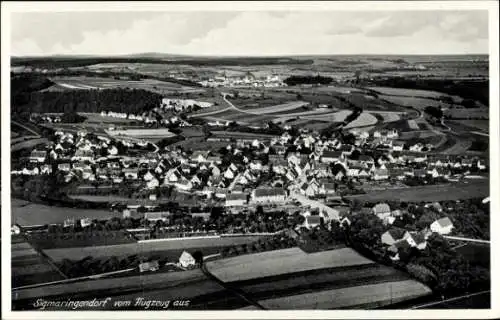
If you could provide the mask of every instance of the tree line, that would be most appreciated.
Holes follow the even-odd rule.
[[[298,85],[307,84],[311,85],[316,84],[326,85],[332,83],[333,79],[333,78],[329,77],[319,76],[320,75],[314,76],[300,76],[294,75],[285,79],[283,82],[289,86],[293,86]]]

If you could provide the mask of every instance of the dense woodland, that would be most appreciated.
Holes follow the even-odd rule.
[[[135,114],[150,110],[160,105],[162,97],[161,95],[144,90],[136,89],[107,89],[103,90],[79,90],[60,92],[37,92],[23,93],[15,96],[12,112],[19,114],[44,113],[89,112],[100,112],[104,110],[118,112]]]
[[[333,80],[333,78],[329,77],[325,77],[317,75],[318,76],[291,76],[285,79],[284,82],[285,83],[289,86],[299,85],[306,84],[310,85],[317,84],[326,85],[330,84]]]
[[[465,80],[461,81],[457,80],[439,79],[421,79],[398,77],[393,77],[386,79],[378,79],[374,81],[376,85],[388,87],[411,89],[415,89],[436,91],[446,93],[446,94],[459,96],[465,99],[463,105],[466,107],[474,107],[473,100],[479,101],[489,107],[489,80],[476,81],[470,80]]]

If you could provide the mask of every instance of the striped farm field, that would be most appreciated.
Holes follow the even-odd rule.
[[[363,257],[353,250],[348,248],[340,249],[308,254],[297,248],[278,250],[240,256],[211,262],[207,263],[207,269],[218,278],[225,282],[240,281],[275,276],[283,274],[319,269],[368,264],[374,263],[372,261]]]
[[[378,307],[402,301],[427,295],[431,293],[430,289],[424,285],[414,280],[406,280],[402,281],[389,282],[329,290],[315,292],[262,300],[258,302],[267,309],[277,310],[296,309],[338,309],[347,308],[352,309],[357,308],[364,309]]]
[[[373,111],[365,111],[365,112],[376,115],[380,115],[383,119],[383,121],[384,123],[397,121],[401,119],[401,112],[391,112],[377,111],[371,112]]]

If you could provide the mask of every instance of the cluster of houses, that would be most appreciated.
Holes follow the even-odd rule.
[[[250,72],[248,72],[244,75],[229,76],[225,74],[220,76],[216,76],[207,80],[204,80],[199,82],[202,86],[207,87],[269,87],[267,88],[287,86],[286,85],[279,76],[274,74],[263,77],[257,77]]]
[[[373,213],[387,225],[390,226],[389,230],[381,235],[381,241],[385,246],[392,260],[399,260],[399,254],[400,250],[405,250],[411,247],[421,250],[425,249],[427,245],[427,240],[432,233],[437,233],[441,235],[448,235],[453,231],[454,227],[452,222],[449,217],[443,217],[436,220],[423,230],[417,231],[409,231],[399,227],[392,226],[396,220],[401,217],[402,213],[401,210],[391,210],[388,204],[384,203],[379,203],[372,208]],[[438,202],[432,205],[442,210]]]

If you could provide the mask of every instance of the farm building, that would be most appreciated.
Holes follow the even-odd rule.
[[[304,222],[304,226],[309,229],[312,229],[320,225],[321,223],[321,217],[318,215],[310,215],[306,217]]]
[[[454,228],[453,224],[449,218],[448,217],[444,217],[433,222],[430,226],[430,228],[432,232],[436,232],[442,235],[451,233],[453,228]]]
[[[45,151],[33,150],[31,153],[29,158],[30,162],[34,162],[41,163],[45,162],[47,154],[47,152]]]
[[[165,222],[169,220],[170,213],[168,212],[146,212],[144,216],[146,220],[150,221],[151,222],[161,221]]]
[[[247,195],[243,193],[231,193],[226,196],[225,206],[227,207],[238,206],[244,206],[247,202]]]
[[[259,188],[254,190],[252,198],[253,198],[253,201],[258,203],[263,202],[284,202],[286,198],[286,193],[284,189],[278,188]]]
[[[382,220],[390,216],[391,214],[391,210],[388,204],[384,203],[378,203],[380,204],[376,204],[372,209],[372,212],[378,217]]]
[[[392,228],[384,233],[381,237],[381,241],[382,243],[390,246],[394,245],[397,241],[403,240],[406,232],[404,229],[398,228]]]

